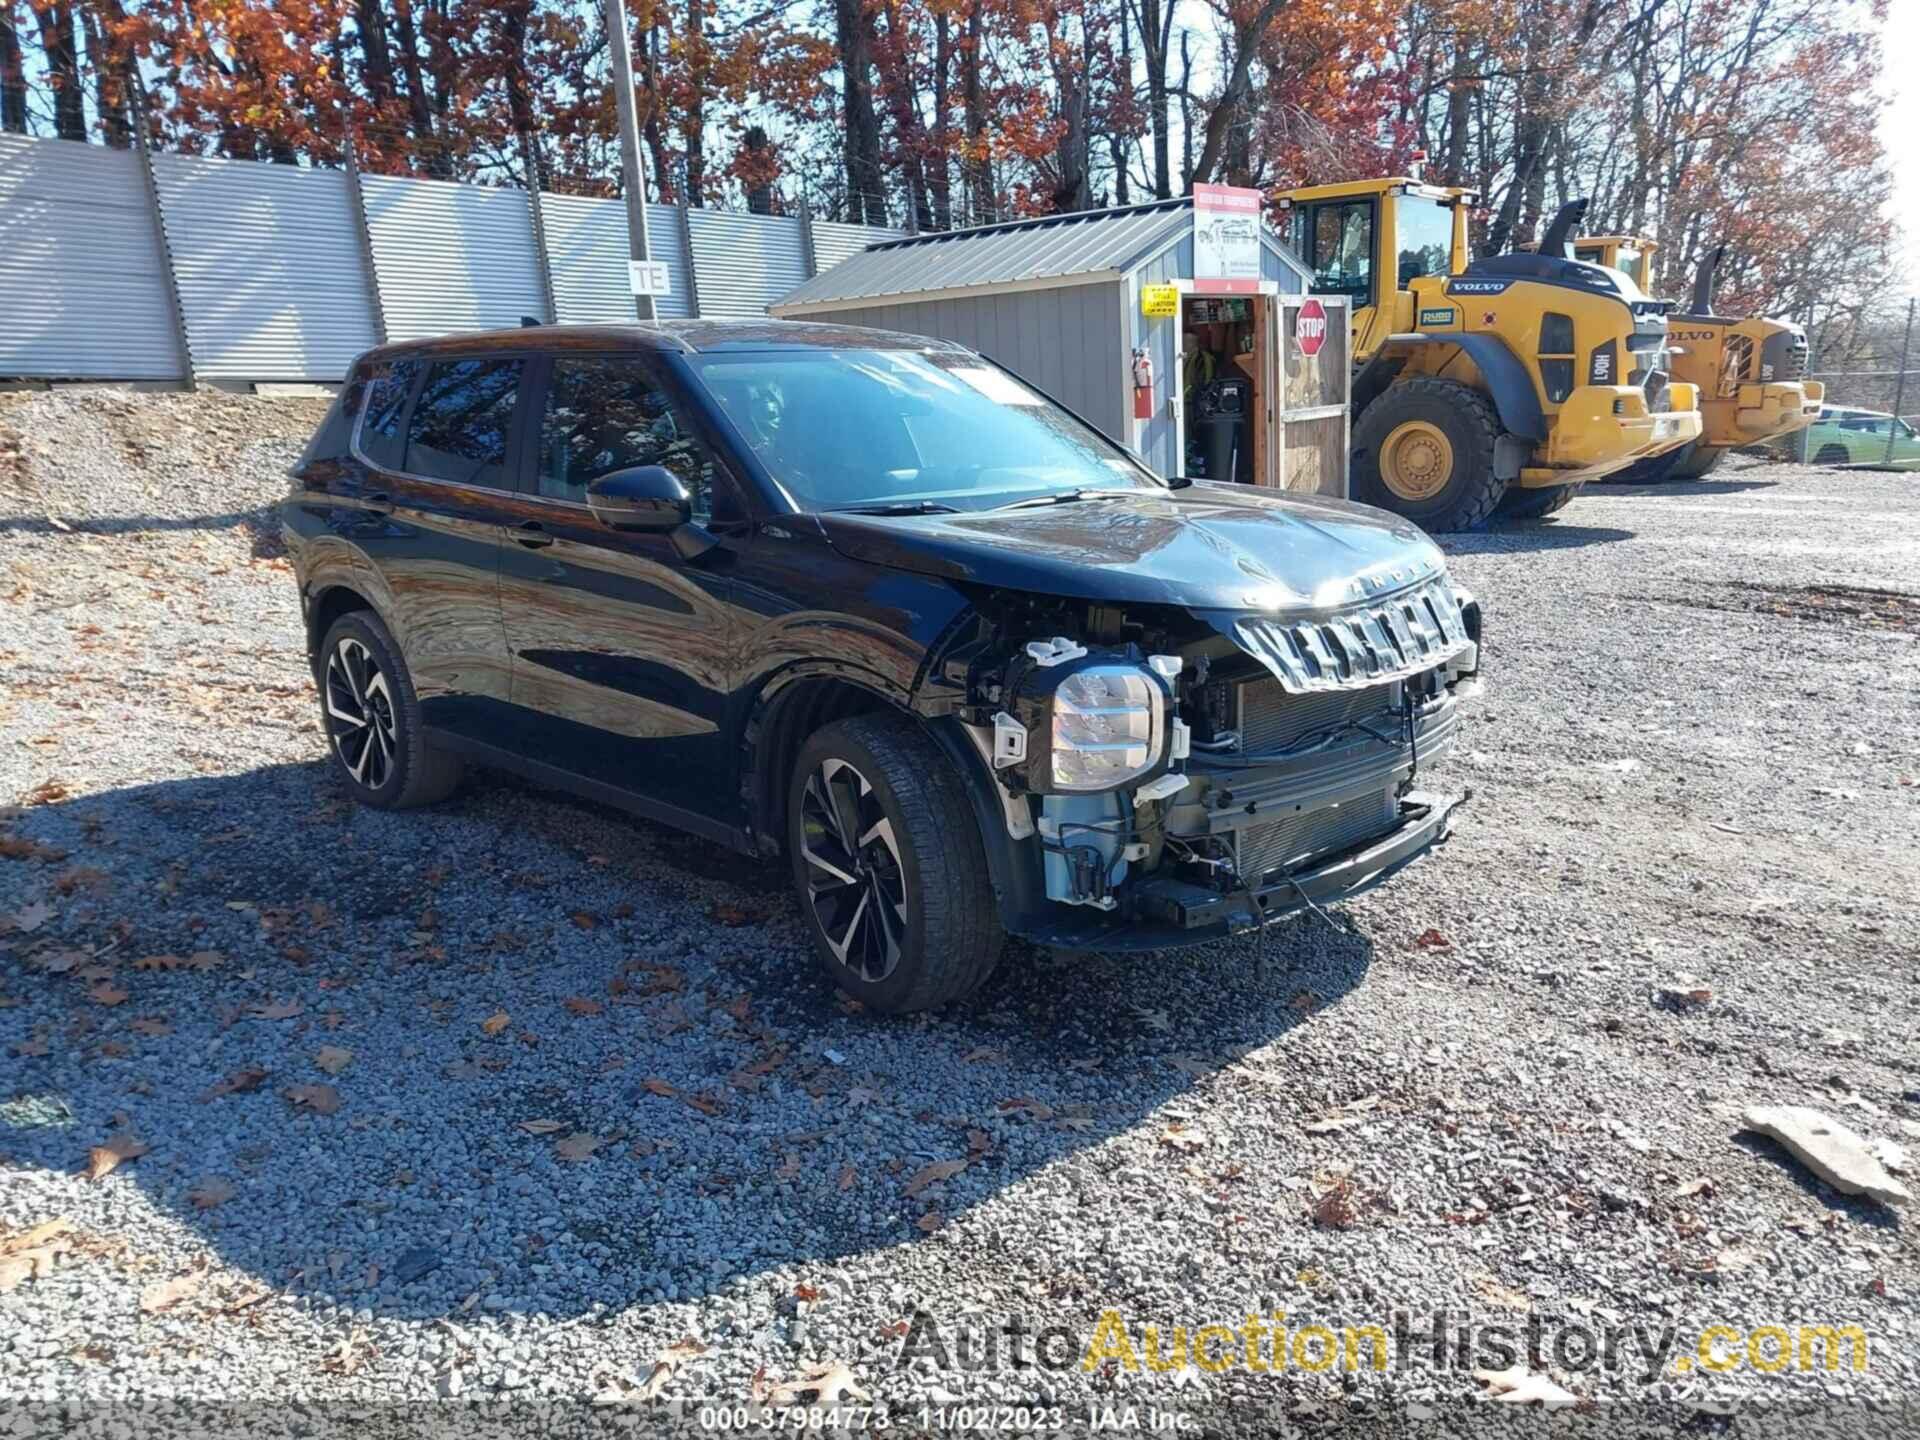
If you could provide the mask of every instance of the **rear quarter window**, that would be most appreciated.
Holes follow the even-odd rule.
[[[400,359],[374,367],[367,386],[366,410],[360,433],[360,448],[366,458],[381,466],[396,470],[402,468],[405,448],[404,424],[407,401],[423,363],[417,359]]]

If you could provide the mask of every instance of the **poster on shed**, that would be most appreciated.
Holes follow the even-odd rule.
[[[1257,189],[1204,184],[1194,186],[1195,280],[1257,281],[1262,277],[1259,235],[1262,195]]]

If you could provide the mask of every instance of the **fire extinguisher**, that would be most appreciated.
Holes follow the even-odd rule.
[[[1133,405],[1133,417],[1138,420],[1146,420],[1152,417],[1154,409],[1153,387],[1154,383],[1151,356],[1145,348],[1136,348],[1132,353]]]

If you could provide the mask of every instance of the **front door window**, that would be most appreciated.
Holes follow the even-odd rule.
[[[540,495],[584,504],[588,485],[607,474],[631,467],[659,464],[681,480],[691,498],[694,517],[702,522],[714,516],[714,466],[707,450],[645,361],[632,357],[611,356],[555,359],[542,419],[537,480]]]
[[[1313,274],[1312,293],[1348,296],[1357,308],[1372,304],[1374,205],[1371,198],[1320,203],[1307,209],[1300,246]]]

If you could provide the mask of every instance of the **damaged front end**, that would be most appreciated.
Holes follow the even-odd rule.
[[[1040,943],[1093,948],[1160,949],[1243,930],[1370,890],[1447,836],[1450,814],[1461,801],[1420,788],[1428,770],[1455,738],[1459,702],[1475,689],[1480,657],[1480,606],[1440,571],[1415,584],[1299,618],[1168,606],[1031,604],[997,614],[984,606],[982,629],[948,672],[969,697],[955,712],[982,767],[993,777],[999,824],[988,848],[1002,850],[995,872],[1008,929]]]

